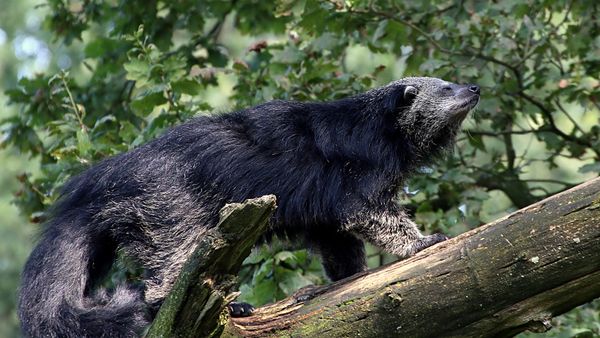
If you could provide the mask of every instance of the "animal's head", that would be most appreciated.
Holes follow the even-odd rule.
[[[425,157],[439,153],[453,145],[457,133],[462,122],[466,117],[469,111],[475,107],[479,101],[480,95],[480,87],[473,84],[456,84],[436,78],[422,77],[410,77],[393,82],[382,88],[378,96],[383,97],[384,110],[389,117],[388,121],[392,124],[395,131],[405,136],[413,145],[418,155]]]

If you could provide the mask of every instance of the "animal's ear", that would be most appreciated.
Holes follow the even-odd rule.
[[[418,92],[416,88],[412,86],[406,86],[404,90],[403,96],[403,100],[412,102],[416,96],[417,96]]]
[[[394,90],[390,93],[386,103],[386,107],[390,111],[396,112],[400,108],[410,106],[414,100],[418,93],[417,88],[409,85],[401,85]]]

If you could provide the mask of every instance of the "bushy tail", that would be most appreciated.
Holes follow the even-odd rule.
[[[18,311],[23,332],[28,337],[137,337],[148,323],[146,305],[141,298],[141,292],[119,286],[111,295],[104,290],[91,290],[94,282],[90,276],[92,270],[97,269],[95,259],[99,252],[103,252],[103,246],[110,246],[110,243],[104,243],[86,232],[84,227],[58,227],[51,223],[27,261],[22,277]]]

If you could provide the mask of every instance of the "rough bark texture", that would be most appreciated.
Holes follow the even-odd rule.
[[[275,197],[271,195],[246,201],[240,204],[228,204],[220,211],[220,223],[203,237],[195,251],[185,264],[172,290],[162,305],[146,337],[214,337],[220,334],[226,319],[221,316],[226,305],[236,295],[229,292],[237,283],[236,275],[240,268],[242,262],[265,229],[275,208]]]
[[[545,330],[549,328],[549,319],[576,306],[600,297],[600,179],[596,179],[520,210],[508,216],[423,251],[409,259],[323,287],[303,290],[302,294],[259,309],[251,317],[229,319],[222,337],[251,336],[282,337],[438,337],[442,336],[473,337],[511,336],[526,329]]]

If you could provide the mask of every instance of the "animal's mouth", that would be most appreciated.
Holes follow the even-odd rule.
[[[467,98],[466,98],[455,107],[453,112],[452,115],[460,121],[461,121],[467,116],[469,111],[473,109],[478,103],[480,99],[480,95],[473,95]]]

